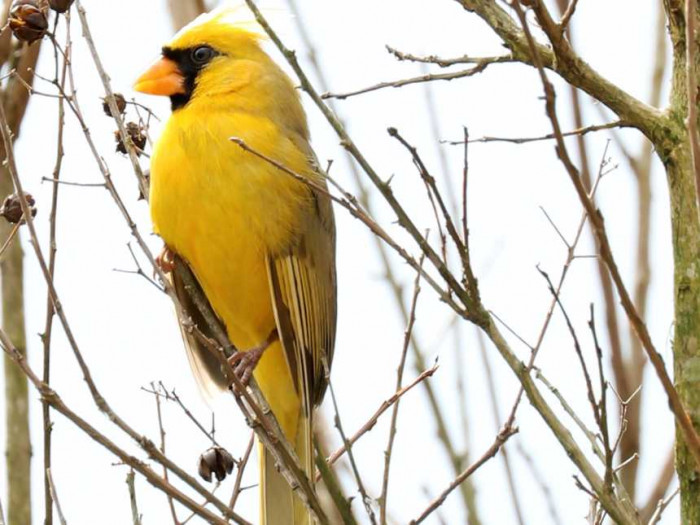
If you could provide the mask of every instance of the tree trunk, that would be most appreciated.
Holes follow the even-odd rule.
[[[29,430],[29,410],[27,378],[6,354],[4,362],[6,406],[6,441],[8,496],[8,525],[29,525],[31,521],[30,472],[31,450]],[[2,311],[2,326],[14,344],[22,353],[26,353],[26,340],[24,310],[23,267],[23,252],[17,235],[0,260]],[[14,136],[18,135],[21,122],[28,102],[29,92],[21,82],[11,79],[1,98]],[[12,65],[27,84],[31,85],[40,47],[39,42],[25,48]],[[14,192],[10,175],[3,165],[0,169],[0,199]],[[12,228],[3,219],[0,223],[0,240],[4,242]],[[5,159],[5,152],[0,148],[1,158]]]
[[[675,319],[674,350],[674,368],[676,387],[696,429],[700,430],[700,352],[698,347],[700,340],[700,223],[696,198],[696,190],[687,129],[685,123],[687,115],[686,52],[685,23],[683,9],[684,2],[670,1],[666,5],[674,56],[672,87],[669,114],[671,121],[668,142],[658,151],[667,171],[671,203],[672,235],[675,268],[674,279]],[[677,430],[676,465],[681,491],[681,515],[683,524],[694,525],[700,523],[700,471],[684,442],[681,432]],[[697,36],[695,42],[695,71],[699,71]]]

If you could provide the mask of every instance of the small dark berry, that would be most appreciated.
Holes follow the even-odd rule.
[[[25,41],[31,43],[42,38],[46,33],[48,26],[48,5],[45,0],[15,0],[12,5],[8,20],[9,25],[15,36],[18,40]]]
[[[145,148],[147,138],[141,127],[137,124],[133,122],[128,122],[126,125],[126,131],[129,137],[137,149],[137,155],[140,155],[140,151]],[[127,155],[127,148],[118,129],[115,133],[115,141],[117,142],[116,151]]]
[[[126,107],[126,101],[123,95],[117,93],[113,94],[113,95],[117,108],[122,115],[125,111]],[[110,117],[112,116],[109,105],[109,97],[106,97],[103,101],[102,107],[105,114]]]
[[[16,224],[23,220],[23,213],[19,196],[16,194],[12,194],[6,197],[0,209],[0,216],[4,217],[9,223]],[[32,217],[36,216],[37,211],[34,198],[29,194],[25,192],[25,197],[30,208]]]
[[[59,13],[64,13],[69,10],[75,0],[49,0],[49,4],[51,9]]]
[[[224,480],[226,476],[232,472],[235,463],[233,458],[229,452],[220,447],[214,446],[209,449],[202,454],[199,459],[199,463],[198,472],[201,477],[208,482],[212,480],[213,473],[218,481]]]

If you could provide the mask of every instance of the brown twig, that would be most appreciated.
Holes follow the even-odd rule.
[[[675,476],[675,467],[674,463],[675,455],[672,448],[667,454],[664,463],[648,498],[646,503],[640,506],[640,515],[643,522],[649,523],[660,501],[662,500]]]
[[[241,485],[243,476],[255,442],[255,434],[252,432],[250,439],[243,456],[238,462],[237,471],[232,494],[229,504],[229,508],[234,509],[237,501],[241,493]]]
[[[343,445],[347,451],[349,460],[353,474],[367,514],[372,524],[376,525],[376,517],[373,508],[373,502],[367,493],[362,480],[352,449],[352,444],[348,439],[343,429],[339,410],[332,382],[330,380],[330,372],[326,363],[324,363],[325,371],[334,412],[334,423],[340,435]]]
[[[392,452],[397,430],[398,412],[400,405],[400,399],[397,399],[392,411],[387,448],[385,452],[384,472],[382,480],[382,486],[379,499],[380,509],[380,521],[381,525],[386,525],[387,519],[387,503],[389,476]],[[420,273],[417,273],[414,283],[414,288],[409,311],[409,321],[405,331],[403,344],[399,364],[397,370],[397,376],[395,390],[399,391],[402,386],[404,369],[416,318],[416,312],[420,290]],[[422,266],[423,259],[419,262]]]
[[[468,139],[470,143],[481,143],[504,142],[516,144],[523,144],[547,140],[552,140],[557,138],[553,133],[532,137],[500,137],[486,136],[473,139]],[[630,126],[626,121],[618,120],[609,123],[582,127],[566,132],[561,133],[563,137],[576,136],[583,136],[589,133],[616,128],[625,128]],[[466,140],[442,141],[450,145],[463,145]]]
[[[498,434],[492,444],[480,458],[451,482],[445,490],[436,498],[429,505],[417,518],[410,521],[409,525],[417,525],[421,523],[436,509],[441,506],[449,494],[466,479],[496,455],[501,448],[510,437],[519,431],[516,428],[506,425]]]
[[[495,63],[503,63],[516,61],[511,55],[504,55],[489,57],[473,57],[466,55],[454,58],[443,58],[435,55],[423,56],[414,55],[409,53],[402,52],[386,44],[387,51],[400,61],[407,61],[428,64],[435,64],[441,67],[447,67],[458,64],[479,64],[484,62]]]
[[[7,238],[0,249],[0,258],[5,253],[8,248],[12,243],[16,236],[23,221],[19,221],[18,223],[13,226]]]
[[[160,400],[160,396],[155,395],[156,409],[160,440],[160,450],[165,456],[166,452],[166,434],[163,422],[161,405]],[[170,494],[166,494],[168,504],[174,525],[180,525],[177,515],[172,496]],[[127,483],[132,491],[134,482],[133,469],[127,476]],[[163,478],[169,483],[167,468],[163,467]],[[132,511],[135,507],[135,494],[132,503]],[[134,515],[134,520],[138,519],[138,511]],[[155,391],[155,386],[151,382],[151,386]]]
[[[656,525],[660,520],[663,512],[668,506],[674,498],[678,495],[680,491],[680,487],[677,488],[665,499],[660,500],[654,512],[648,521],[648,525]]]
[[[346,451],[348,445],[352,446],[355,443],[365,434],[373,428],[383,413],[415,386],[432,376],[438,370],[438,365],[436,364],[426,370],[417,377],[409,384],[393,394],[391,397],[384,401],[371,417],[367,420],[357,432],[347,440],[347,444],[344,444],[327,458],[327,463],[331,465],[337,461]]]
[[[64,154],[65,107],[63,98],[59,98],[58,103],[58,122],[56,158],[51,180],[54,182],[52,189],[51,206],[49,214],[49,274],[53,280],[55,274],[57,243],[56,234],[59,186],[57,182],[59,181]],[[52,496],[49,485],[48,472],[50,472],[52,460],[52,424],[48,404],[42,404],[43,432],[43,459],[46,476],[44,483],[45,518],[44,525],[53,525]],[[44,331],[41,336],[43,348],[43,366],[42,379],[45,384],[50,385],[51,346],[54,311],[51,295],[47,293]],[[59,79],[59,54],[57,44],[53,46],[55,66],[55,83],[64,86],[67,78],[67,68],[71,55],[70,26],[70,15],[66,15],[66,54],[64,58]],[[54,29],[55,34],[59,19],[58,15],[55,20]]]
[[[483,59],[471,68],[461,71],[446,73],[430,73],[400,80],[380,82],[371,86],[351,91],[340,93],[332,93],[328,92],[321,94],[321,99],[334,99],[343,100],[355,96],[387,88],[398,88],[413,84],[438,81],[438,80],[449,81],[462,78],[471,77],[484,71],[489,65],[497,63],[512,62],[508,57],[492,57]]]
[[[129,494],[130,504],[132,513],[132,517],[133,525],[142,525],[141,516],[138,509],[136,497],[135,482],[135,473],[133,469],[130,469],[127,474],[126,479],[126,483],[128,488]]]
[[[489,401],[491,406],[491,410],[496,428],[502,420],[498,402],[497,387],[493,372],[490,364],[484,335],[482,331],[478,331],[477,336],[480,353],[484,368],[488,390]],[[525,523],[519,497],[519,491],[515,481],[513,471],[507,450],[503,448],[501,455],[505,469],[507,482],[510,495],[518,525],[524,525]]]
[[[46,469],[46,475],[47,485],[50,492],[51,499],[55,505],[58,517],[61,525],[68,525],[64,515],[58,498],[56,489],[50,467]]]

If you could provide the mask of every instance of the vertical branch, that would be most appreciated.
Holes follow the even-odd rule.
[[[29,426],[27,378],[6,356],[4,363],[4,369],[6,405],[6,440],[7,478],[9,490],[8,505],[8,523],[13,524],[31,523],[30,469],[31,453]],[[2,307],[2,325],[17,348],[26,356],[26,338],[24,313],[23,254],[18,235],[9,245],[0,260]],[[32,85],[34,75],[33,71],[38,58],[40,43],[22,47],[14,65],[18,77],[11,76],[0,96],[3,107],[6,111],[9,127],[15,138],[18,134],[30,94],[24,85]],[[0,201],[13,192],[12,180],[6,166],[2,165],[0,169]],[[10,31],[3,31],[1,46],[2,57],[8,60],[11,55]],[[0,224],[0,239],[7,238],[12,227],[3,220]],[[0,159],[5,157],[4,148],[0,144]],[[10,4],[8,0],[5,5],[7,14]]]
[[[51,204],[49,216],[49,274],[53,280],[55,272],[57,244],[56,238],[59,180],[64,154],[63,140],[64,136],[65,112],[65,101],[62,96],[58,100],[58,123],[56,159],[52,178],[53,182]],[[44,492],[45,512],[44,525],[53,525],[53,512],[52,493],[48,476],[51,468],[51,443],[52,423],[50,417],[50,408],[48,403],[42,403],[43,431],[43,443],[44,483]],[[50,294],[47,291],[45,327],[41,336],[43,347],[43,383],[50,385],[50,356],[53,322],[55,313]],[[53,46],[55,66],[55,74],[54,83],[60,85],[62,89],[65,85],[67,72],[67,66],[71,55],[70,32],[68,26],[66,30],[67,37],[62,69],[59,76],[59,51],[55,41]],[[55,38],[56,29],[60,18],[56,16],[53,33]],[[68,13],[65,18],[67,27],[70,23],[70,17]]]
[[[379,500],[380,506],[380,525],[386,525],[387,521],[387,514],[386,509],[388,493],[388,486],[391,458],[396,432],[400,400],[397,400],[393,408],[390,426],[388,443],[385,455],[384,473],[383,477],[381,493]],[[396,391],[400,390],[402,386],[403,376],[407,355],[411,337],[415,323],[418,298],[420,291],[420,272],[418,272],[414,282],[414,289],[411,304],[408,324],[405,333],[401,356],[399,365],[397,369]],[[420,262],[422,267],[423,259]]]

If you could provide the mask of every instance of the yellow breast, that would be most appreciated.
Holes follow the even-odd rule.
[[[240,137],[253,149],[279,161],[300,174],[308,170],[308,160],[270,120],[246,113],[196,112],[181,110],[172,115],[155,147],[151,161],[151,213],[155,230],[171,249],[183,257],[192,267],[214,309],[224,322],[234,345],[244,350],[262,342],[275,326],[265,266],[265,254],[280,252],[293,241],[301,220],[311,204],[308,189],[290,176],[230,142],[230,136]]]

